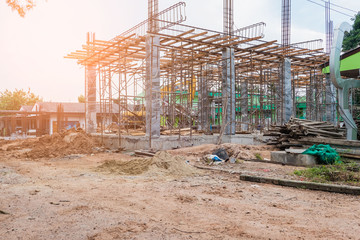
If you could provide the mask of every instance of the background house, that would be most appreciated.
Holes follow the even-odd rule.
[[[79,128],[77,127],[85,128],[85,103],[75,103],[53,102],[37,102],[33,107],[31,111],[35,113],[42,113],[37,120],[37,128],[45,134],[52,134],[58,131],[59,127],[62,129]]]
[[[72,128],[85,128],[85,103],[59,102],[38,102],[31,106],[23,106],[18,110],[0,110],[0,136],[9,136],[15,133],[19,134],[34,135],[40,136],[46,134],[52,134],[60,130],[64,130]],[[100,104],[97,104],[96,108],[97,116],[97,125],[99,126],[102,120],[108,124],[117,121],[116,114],[119,111],[117,103],[112,105],[113,113],[111,114],[102,115],[100,109]]]

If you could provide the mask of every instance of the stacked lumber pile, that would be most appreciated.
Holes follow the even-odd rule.
[[[330,123],[326,122],[320,122],[302,119],[292,118],[289,122],[282,126],[273,126],[265,136],[275,136],[276,138],[268,143],[270,145],[276,145],[278,148],[283,149],[291,147],[302,147],[304,142],[298,141],[304,137],[322,137],[336,139],[344,139],[346,136],[345,129],[340,129]]]
[[[159,133],[162,135],[179,135],[179,131],[181,136],[186,136],[190,135],[191,130],[190,128],[183,128],[179,129],[165,130],[163,130]],[[194,135],[198,135],[198,132],[193,129],[192,128],[192,132],[191,134]]]

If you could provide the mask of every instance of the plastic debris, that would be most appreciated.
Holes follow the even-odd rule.
[[[217,155],[220,159],[222,159],[226,161],[230,159],[229,158],[227,151],[223,148],[218,148],[220,149],[213,150],[215,151],[211,154],[216,155]]]

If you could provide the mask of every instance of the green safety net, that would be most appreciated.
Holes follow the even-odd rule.
[[[332,164],[338,162],[339,162],[339,155],[336,151],[335,149],[334,149],[328,145],[318,144],[320,145],[314,145],[306,150],[301,154],[305,154],[312,155],[316,156],[319,164]]]

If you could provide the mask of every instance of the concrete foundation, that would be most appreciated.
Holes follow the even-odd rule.
[[[199,136],[182,136],[179,141],[179,136],[161,136],[157,139],[153,139],[151,145],[153,150],[168,150],[176,148],[185,147],[196,146],[204,144],[216,144],[218,135],[203,135]],[[149,138],[142,136],[121,136],[121,148],[125,148],[127,150],[141,150],[139,149],[148,150],[149,148]],[[222,143],[234,143],[239,144],[258,145],[262,145],[261,139],[266,137],[254,135],[247,134],[239,135],[227,135],[223,136]],[[119,147],[118,135],[112,134],[108,135],[104,135],[103,141],[105,146],[112,149],[118,149]],[[92,134],[96,139],[101,140],[101,134]]]
[[[305,154],[301,154],[301,153],[306,150],[303,149],[299,151],[288,152],[284,151],[277,151],[271,152],[271,161],[278,162],[286,165],[301,166],[312,166],[316,165],[316,157],[309,155]]]

